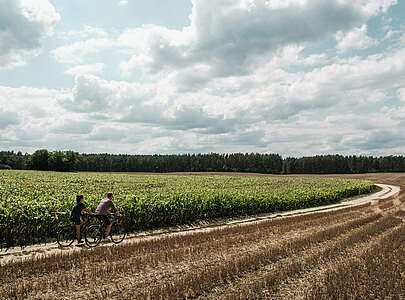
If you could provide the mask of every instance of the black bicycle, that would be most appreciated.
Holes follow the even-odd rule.
[[[67,247],[71,246],[76,239],[77,237],[76,229],[75,224],[71,223],[67,224],[64,224],[58,225],[57,234],[57,242],[59,246],[63,247]],[[81,226],[80,232],[81,234],[81,240],[84,235],[86,231],[90,224],[89,225],[88,217],[87,218],[83,218],[84,222]],[[88,216],[86,213],[81,216]]]
[[[105,238],[106,225],[101,221],[97,224],[92,224],[88,226],[85,232],[85,238],[86,244],[90,247],[95,247],[99,245],[101,241]],[[126,235],[126,231],[122,221],[122,218],[117,216],[114,214],[109,216],[108,216],[112,224],[110,234],[111,241],[116,244],[121,243],[125,239]]]

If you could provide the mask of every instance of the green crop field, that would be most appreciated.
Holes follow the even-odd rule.
[[[94,210],[107,191],[114,192],[114,202],[124,217],[129,230],[135,230],[194,222],[199,220],[296,209],[334,203],[346,197],[372,192],[374,182],[362,180],[329,178],[227,176],[188,176],[113,174],[70,173],[2,170],[0,174],[0,246],[22,245],[41,241],[54,237],[56,226],[61,223],[68,222],[68,216],[77,194],[84,194],[85,204]]]

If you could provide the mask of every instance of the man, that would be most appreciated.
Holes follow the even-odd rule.
[[[109,236],[111,229],[112,224],[107,216],[107,213],[111,215],[110,208],[112,208],[115,212],[117,216],[121,216],[117,209],[114,205],[112,200],[113,196],[113,192],[110,192],[106,194],[106,198],[102,199],[99,204],[94,214],[97,218],[103,222],[107,227],[106,229],[104,241],[111,241],[110,237]]]
[[[77,244],[79,245],[83,243],[81,239],[81,235],[80,230],[81,224],[83,224],[83,219],[82,221],[81,215],[82,211],[86,211],[87,213],[92,214],[92,212],[87,208],[83,202],[84,198],[83,195],[77,195],[76,198],[76,202],[73,207],[70,214],[70,220],[75,223],[77,238]]]

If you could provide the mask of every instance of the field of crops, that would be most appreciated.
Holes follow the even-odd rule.
[[[14,254],[0,250],[0,299],[113,299],[405,299],[405,196],[405,173],[344,175],[353,178],[362,178],[376,182],[401,186],[401,191],[386,198],[356,206],[350,206],[337,210],[322,210],[312,213],[240,223],[178,233],[142,235],[127,239],[120,245],[107,244],[94,248],[61,249],[46,245],[25,248]]]
[[[252,177],[238,176],[184,176],[66,173],[0,170],[0,246],[22,245],[41,241],[45,238],[53,238],[57,224],[68,221],[68,214],[74,203],[76,194],[83,194],[87,205],[93,210],[109,190],[115,194],[114,200],[124,217],[129,230],[135,230],[194,222],[198,220],[245,215],[310,207],[336,202],[345,197],[371,192],[373,185],[373,181],[337,178]]]
[[[384,199],[336,210],[321,210],[317,212],[229,225],[169,234],[138,236],[118,245],[107,244],[94,248],[85,248],[66,250],[43,247],[36,256],[33,252],[7,260],[8,251],[1,252],[0,261],[0,299],[229,299],[405,299],[405,174],[378,174],[345,175],[352,177],[360,177],[401,187],[401,192]]]

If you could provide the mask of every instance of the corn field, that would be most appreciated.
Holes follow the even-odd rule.
[[[373,188],[373,182],[368,180],[333,178],[256,177],[236,176],[184,176],[72,173],[2,170],[0,174],[0,247],[5,247],[38,243],[54,238],[57,225],[68,222],[69,212],[74,203],[76,194],[83,194],[85,204],[94,211],[99,201],[111,190],[114,194],[114,201],[123,216],[128,230],[130,231],[190,223],[202,220],[231,217],[304,208],[335,203],[343,198],[370,192]]]

